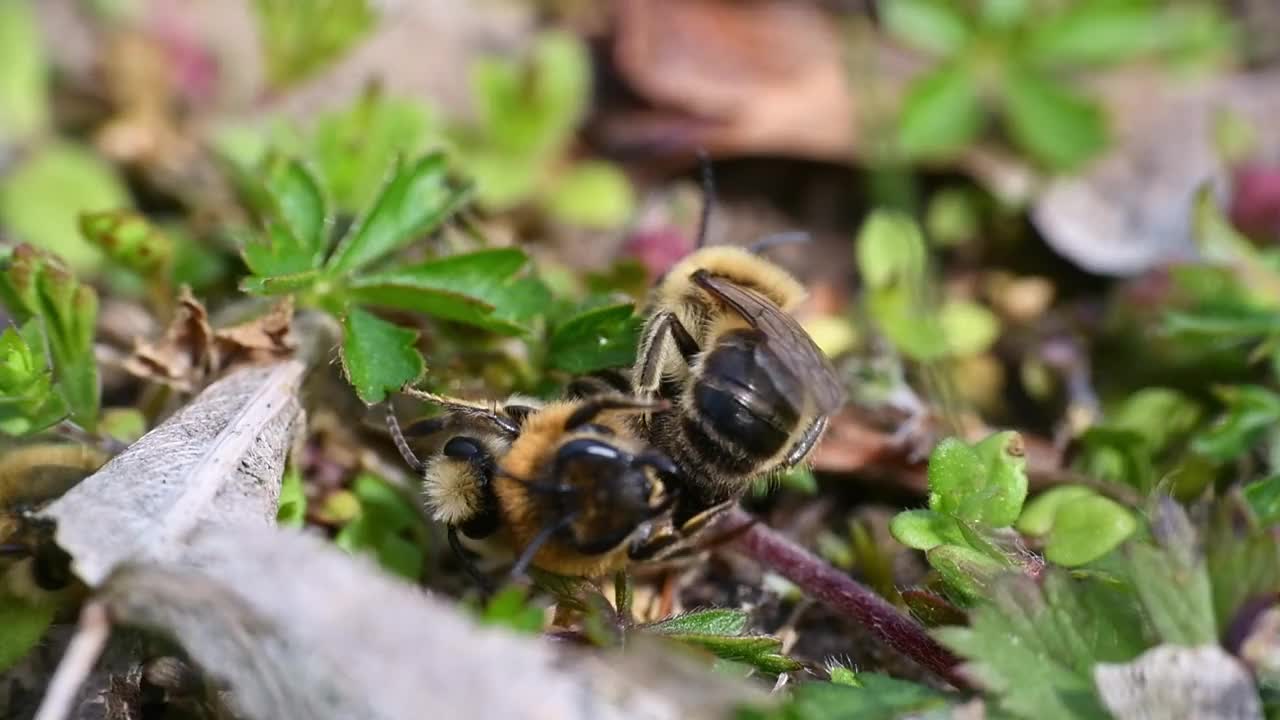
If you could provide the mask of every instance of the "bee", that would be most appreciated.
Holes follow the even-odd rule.
[[[794,232],[767,237],[749,249],[735,246],[700,247],[705,241],[713,196],[709,166],[703,159],[704,205],[698,233],[698,248],[672,267],[652,289],[631,382],[636,398],[669,400],[671,409],[639,416],[642,436],[673,459],[684,482],[674,517],[677,526],[699,526],[710,514],[741,497],[756,479],[804,462],[828,426],[828,416],[843,404],[846,392],[830,361],[791,314],[807,295],[803,285],[782,268],[760,255],[767,247],[808,237]]]
[[[491,407],[411,390],[414,395],[445,407],[444,415],[414,426],[416,432],[456,428],[438,456],[422,463],[400,433],[393,414],[387,420],[404,459],[422,476],[432,514],[449,526],[454,550],[458,553],[457,529],[470,538],[500,537],[518,556],[510,574],[520,576],[530,565],[559,575],[597,577],[619,570],[631,561],[649,559],[677,541],[666,517],[674,501],[677,467],[667,456],[643,443],[635,434],[626,416],[660,409],[664,404],[611,394],[534,406],[511,403]]]

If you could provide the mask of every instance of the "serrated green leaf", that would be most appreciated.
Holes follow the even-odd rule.
[[[351,297],[362,302],[417,311],[506,334],[519,334],[525,329],[516,322],[542,310],[549,298],[541,284],[515,275],[527,264],[528,258],[520,249],[500,248],[450,256],[386,272],[359,276],[352,280],[349,287]]]
[[[363,402],[370,405],[382,402],[388,392],[397,391],[406,384],[416,381],[425,370],[424,360],[416,348],[417,332],[401,328],[359,308],[351,308],[343,320],[344,333],[342,359],[346,374]]]
[[[1089,64],[1109,64],[1121,62],[1153,50],[1159,46],[1159,10],[1139,3],[1116,2],[1112,0],[1087,0],[1071,4],[1064,12],[1051,15],[1032,25],[1023,47],[1026,56],[1036,63],[1074,67]]]
[[[1092,668],[1099,662],[1128,662],[1149,646],[1132,592],[1125,586],[1094,578],[1072,579],[1061,572],[1048,571],[1041,586],[1027,576],[1007,575],[997,582],[990,603],[980,605],[970,612],[971,626],[936,629],[940,641],[972,664],[973,672],[1001,711],[1030,720],[1081,720],[1107,716],[1093,687]]]
[[[77,225],[78,213],[126,208],[132,205],[125,187],[111,167],[86,147],[66,142],[44,143],[0,178],[0,222],[13,240],[24,241],[58,254],[76,272],[90,272],[98,268],[102,254],[83,238]]]
[[[42,43],[43,34],[38,26],[33,3],[27,0],[0,3],[0,146],[11,144],[32,136],[47,125],[49,113],[49,72]]]
[[[898,147],[909,156],[929,158],[950,155],[968,146],[981,132],[985,120],[980,87],[971,69],[963,63],[954,63],[944,66],[913,82],[905,98],[898,125]]]
[[[706,635],[739,636],[746,630],[749,620],[749,615],[742,610],[719,608],[689,612],[644,626],[646,630],[665,635],[675,635],[695,633]]]
[[[1069,171],[1077,168],[1104,148],[1108,139],[1104,116],[1097,104],[1067,88],[1061,83],[1023,68],[1009,69],[1003,86],[1005,116],[1008,129],[1018,145],[1040,162],[1057,171]]]
[[[326,249],[326,228],[328,212],[323,194],[317,179],[303,163],[295,159],[276,156],[268,159],[262,172],[265,190],[272,206],[271,218],[286,230],[301,251],[309,254],[308,268],[319,267],[322,263]]]
[[[446,159],[442,153],[430,153],[396,169],[368,212],[339,244],[326,264],[327,270],[334,275],[345,274],[366,266],[400,249],[433,230],[465,203],[471,191],[454,185],[448,180]]]
[[[556,325],[550,336],[547,362],[550,367],[576,374],[591,372],[599,369],[628,366],[634,362],[642,319],[634,313],[634,306],[630,302],[593,308],[572,316]]]
[[[1138,529],[1138,524],[1131,511],[1111,499],[1092,493],[1088,496],[1079,498],[1061,506],[1055,516],[1045,544],[1045,557],[1049,561],[1065,567],[1075,567],[1089,563],[1110,552],[1131,536]]]
[[[1235,509],[1228,503],[1223,503],[1217,509],[1208,533],[1205,560],[1212,586],[1215,615],[1218,627],[1227,628],[1246,602],[1280,593],[1280,547],[1272,533],[1275,524],[1267,523],[1259,527],[1239,522]]]
[[[633,213],[634,199],[629,179],[616,166],[603,162],[583,162],[571,168],[567,174],[558,180],[545,200],[546,208],[555,219],[568,224],[597,229],[610,229],[620,227]]]
[[[954,4],[935,0],[885,0],[878,3],[880,18],[886,29],[894,38],[915,49],[948,58],[962,49],[970,42],[972,31],[966,19]]]
[[[358,101],[335,111],[321,115],[305,145],[309,150],[305,155],[314,160],[335,209],[346,214],[355,214],[371,206],[390,169],[402,153],[414,155],[440,143],[440,125],[431,108],[420,101],[389,97],[376,89],[363,94]]]
[[[52,603],[32,604],[8,595],[0,595],[0,627],[4,627],[4,632],[0,634],[0,672],[7,670],[20,660],[37,645],[54,618],[58,606]]]
[[[1217,631],[1212,591],[1207,570],[1202,559],[1196,556],[1189,561],[1179,558],[1177,552],[1144,544],[1134,544],[1127,549],[1131,576],[1148,618],[1163,642],[1191,646],[1217,642]]]

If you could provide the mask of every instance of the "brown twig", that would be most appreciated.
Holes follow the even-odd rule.
[[[959,689],[969,689],[971,684],[955,671],[960,661],[928,635],[925,628],[895,608],[873,591],[762,523],[758,523],[742,509],[736,507],[727,511],[720,523],[735,529],[745,523],[750,525],[731,546],[794,583],[809,595],[862,625],[887,645],[935,673]]]

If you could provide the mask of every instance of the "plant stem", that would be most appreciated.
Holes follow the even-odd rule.
[[[935,673],[959,689],[970,689],[970,683],[955,671],[960,660],[928,635],[925,628],[895,608],[876,593],[781,534],[754,519],[739,507],[727,511],[721,521],[722,527],[735,528],[751,525],[731,542],[731,546],[793,582],[809,595],[860,624],[887,645]]]

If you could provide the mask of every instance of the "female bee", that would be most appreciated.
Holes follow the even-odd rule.
[[[698,248],[668,271],[652,292],[631,381],[638,398],[664,398],[672,403],[670,410],[641,416],[644,438],[674,459],[684,482],[674,520],[684,527],[715,508],[741,496],[755,478],[799,464],[806,459],[826,428],[828,415],[844,403],[845,391],[830,362],[790,313],[806,297],[805,288],[787,272],[758,254],[763,248],[794,239],[795,233],[766,238],[750,250],[732,246]],[[699,230],[699,245],[705,240],[712,196],[708,166],[704,163],[705,203]]]
[[[593,578],[619,569],[632,560],[651,558],[676,538],[664,516],[672,505],[675,466],[668,458],[634,437],[625,419],[628,414],[657,410],[662,405],[614,395],[552,403],[538,408],[510,403],[492,408],[433,395],[413,393],[445,406],[448,412],[437,420],[439,427],[489,427],[491,431],[480,436],[457,434],[449,439],[440,455],[425,463],[418,460],[401,436],[396,441],[407,462],[423,475],[429,504],[437,517],[472,538],[499,534],[519,556],[511,572],[520,575],[530,564],[552,573]],[[399,435],[393,416],[389,421],[394,435]],[[453,533],[455,551],[461,550]]]

